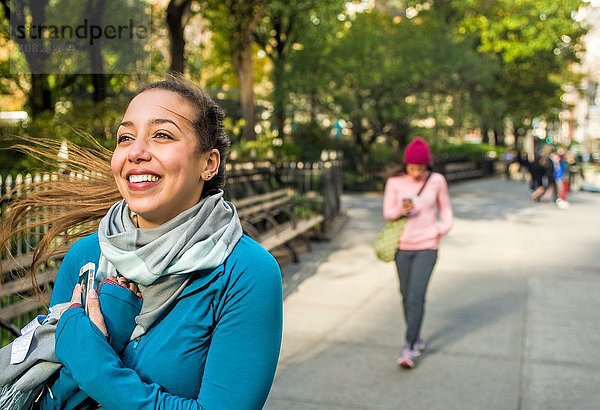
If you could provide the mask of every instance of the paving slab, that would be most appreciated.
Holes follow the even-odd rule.
[[[523,393],[522,408],[536,410],[562,410],[566,409],[589,410],[598,410],[600,402],[600,374],[597,366],[575,366],[563,363],[552,364],[533,362],[528,366],[525,387]]]

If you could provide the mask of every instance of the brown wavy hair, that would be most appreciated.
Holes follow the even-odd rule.
[[[81,135],[88,148],[68,143],[68,158],[60,158],[56,153],[60,152],[62,142],[46,138],[20,137],[21,142],[11,147],[45,163],[58,170],[49,179],[32,184],[28,190],[17,197],[15,188],[1,199],[6,205],[2,211],[2,220],[0,226],[0,248],[3,252],[3,259],[16,261],[16,238],[38,229],[48,229],[38,244],[32,244],[32,263],[24,270],[30,275],[34,289],[40,291],[35,277],[38,269],[52,257],[63,252],[68,245],[73,241],[96,231],[100,220],[112,205],[122,199],[116,185],[110,165],[112,152],[102,146],[90,136]],[[181,76],[170,75],[164,79],[142,87],[136,95],[151,89],[159,89],[177,93],[188,101],[195,111],[193,122],[201,153],[215,148],[220,152],[221,161],[217,175],[205,182],[202,197],[206,196],[210,191],[223,188],[225,184],[225,162],[230,143],[223,126],[224,112],[203,89]]]

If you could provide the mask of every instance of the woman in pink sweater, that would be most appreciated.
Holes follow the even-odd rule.
[[[406,343],[403,348],[402,355],[397,361],[398,365],[409,369],[414,367],[414,359],[420,355],[425,345],[420,333],[424,311],[426,288],[437,259],[437,252],[441,236],[445,235],[451,229],[453,222],[453,214],[450,203],[447,184],[444,176],[431,170],[431,153],[428,145],[423,139],[416,137],[407,145],[403,158],[405,172],[389,178],[386,182],[383,205],[383,215],[386,220],[394,220],[404,216],[409,216],[399,242],[399,250],[395,258],[403,303],[406,326]]]

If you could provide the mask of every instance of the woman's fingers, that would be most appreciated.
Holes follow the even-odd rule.
[[[136,283],[128,281],[127,279],[121,276],[119,279],[123,279],[124,280],[119,282],[122,286],[128,289],[139,298],[143,298],[142,297],[141,293]]]
[[[82,294],[81,290],[81,286],[80,284],[76,284],[73,291],[71,300],[70,301],[69,306],[62,309],[61,314],[69,308],[72,307],[81,307],[81,294]]]
[[[111,275],[105,279],[115,284],[117,284],[122,287],[129,290],[139,298],[141,299],[142,295],[138,285],[134,282],[129,281],[126,277],[121,275],[117,277]]]
[[[100,309],[100,305],[97,292],[93,289],[89,289],[87,302],[88,312],[90,320],[94,323],[103,334],[108,337],[108,332],[104,320],[103,316]],[[70,303],[70,306],[74,306],[81,307],[82,290],[80,284],[76,284],[73,291],[72,296]]]
[[[76,304],[81,304],[81,300],[82,294],[81,286],[78,282],[78,284],[76,284],[73,291],[72,296],[70,303],[73,304],[78,303]]]
[[[94,323],[105,336],[108,336],[108,332],[105,324],[103,316],[101,312],[97,292],[93,289],[89,290],[88,305],[88,312],[90,320]]]

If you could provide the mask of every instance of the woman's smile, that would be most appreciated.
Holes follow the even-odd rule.
[[[162,180],[162,177],[153,172],[145,170],[131,170],[126,174],[126,178],[128,183],[128,189],[135,191],[142,191],[156,187]]]

